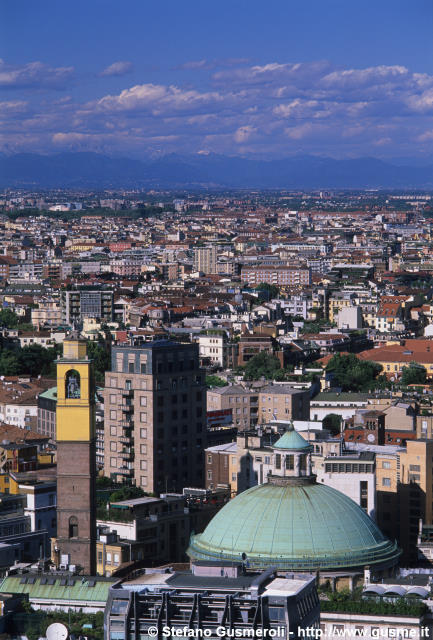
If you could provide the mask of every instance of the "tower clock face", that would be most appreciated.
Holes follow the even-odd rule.
[[[368,442],[373,443],[375,442],[375,435],[371,433],[367,437]]]

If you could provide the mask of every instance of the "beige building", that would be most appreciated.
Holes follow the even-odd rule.
[[[240,385],[229,385],[225,387],[212,388],[207,391],[207,412],[226,410],[231,410],[233,423],[236,426],[241,430],[249,429],[257,423],[258,411],[258,393],[245,388]]]
[[[267,423],[277,420],[309,420],[310,416],[310,392],[307,390],[298,389],[287,384],[277,384],[268,385],[260,390],[259,394],[259,405],[258,420],[259,424]]]
[[[218,272],[217,267],[217,248],[215,245],[208,247],[199,247],[194,249],[194,270],[202,272],[205,274],[215,274]]]
[[[433,439],[407,440],[406,449],[392,446],[381,447],[382,451],[376,454],[377,521],[382,531],[387,535],[397,537],[404,553],[403,560],[407,562],[416,561],[417,555],[416,547],[420,518],[427,525],[432,524],[432,504],[433,496],[432,477]]]
[[[180,491],[186,486],[199,487],[204,486],[204,476],[203,451],[206,445],[206,401],[203,371],[198,366],[198,345],[176,343],[166,340],[160,340],[140,346],[117,346],[112,349],[112,370],[106,373],[104,395],[105,433],[104,456],[104,475],[116,481],[125,481],[140,486],[147,492]]]

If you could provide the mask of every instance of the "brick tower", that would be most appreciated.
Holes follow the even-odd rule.
[[[57,539],[53,541],[53,559],[57,565],[64,564],[75,565],[83,569],[84,574],[94,575],[96,570],[96,483],[95,416],[95,388],[93,362],[88,359],[86,341],[74,336],[64,340],[64,357],[57,361]]]

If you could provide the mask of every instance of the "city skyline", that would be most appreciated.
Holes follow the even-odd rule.
[[[405,2],[363,3],[321,2],[311,0],[297,7],[278,1],[267,7],[259,2],[207,5],[193,1],[183,6],[171,1],[143,5],[133,0],[124,9],[112,2],[74,3],[73,8],[47,2],[36,7],[24,0],[19,6],[4,6],[0,74],[0,109],[4,134],[0,150],[7,154],[21,152],[48,153],[86,151],[141,158],[170,153],[235,155],[268,158],[307,153],[339,158],[369,156],[387,159],[408,158],[429,161],[432,146],[433,74],[432,55],[428,55],[433,24],[432,5],[422,1],[410,6]]]

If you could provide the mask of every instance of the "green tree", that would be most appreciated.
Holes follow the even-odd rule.
[[[105,372],[110,369],[111,361],[110,347],[103,341],[89,341],[87,349],[88,356],[94,361],[95,375],[96,382],[104,382],[105,378]]]
[[[0,350],[0,375],[8,376],[12,376],[18,374],[20,370],[20,364],[17,355],[13,351],[5,349]]]
[[[408,367],[403,367],[401,381],[403,385],[420,384],[425,384],[427,377],[427,373],[426,368],[419,364],[415,362],[411,362]]]
[[[259,291],[263,291],[267,293],[267,299],[270,300],[279,296],[279,287],[275,285],[266,283],[261,283],[255,288]]]
[[[208,375],[210,376],[206,376],[206,385],[209,387],[222,387],[227,385],[227,382],[218,376],[214,375]]]
[[[275,375],[281,368],[280,361],[275,356],[264,351],[262,351],[251,358],[244,367],[244,377],[248,380],[257,380],[263,377],[267,379],[274,379]]]
[[[33,344],[24,347],[17,352],[17,354],[19,365],[19,373],[27,373],[33,376],[42,375],[54,375],[54,368],[53,364],[60,350],[56,347],[45,348],[38,344]]]
[[[381,365],[374,362],[360,360],[353,354],[344,355],[335,354],[326,367],[326,371],[333,374],[333,381],[335,385],[341,387],[343,391],[367,391],[377,386],[377,378],[382,369]]]
[[[147,494],[139,487],[133,486],[126,486],[113,492],[110,496],[110,502],[115,502],[143,497]]]
[[[328,430],[334,435],[338,435],[340,432],[342,418],[339,414],[329,413],[323,420],[323,428]]]
[[[17,314],[10,309],[6,308],[1,310],[0,311],[0,326],[11,329],[17,327],[19,323],[19,318]]]

